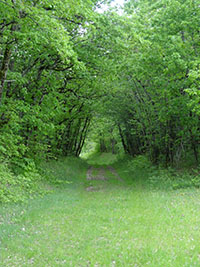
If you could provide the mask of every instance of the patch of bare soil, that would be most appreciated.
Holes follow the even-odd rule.
[[[105,181],[109,179],[106,175],[105,168],[103,167],[96,168],[91,166],[88,170],[87,173],[87,179],[88,181],[97,180]],[[124,182],[123,181],[118,174],[114,168],[110,166],[107,167],[107,168],[113,175],[116,179],[122,182]],[[86,188],[86,191],[91,192],[99,191],[100,188],[95,186],[90,186]]]
[[[99,189],[93,186],[90,186],[86,188],[86,191],[91,192],[98,191]]]
[[[119,175],[113,167],[109,166],[107,167],[110,172],[120,181],[123,182],[123,181],[120,177]]]
[[[96,175],[93,174],[95,169],[94,167],[90,167],[88,170],[87,175],[87,180],[107,180],[107,178],[105,176],[105,169],[103,168],[98,168],[98,171]]]
[[[91,166],[88,170],[87,173],[87,180],[90,181],[95,180],[99,180],[103,181],[107,180],[107,177],[105,175],[105,169],[103,167],[99,168],[95,168]],[[86,188],[86,191],[91,192],[99,191],[100,189],[100,187],[94,186],[90,186]]]

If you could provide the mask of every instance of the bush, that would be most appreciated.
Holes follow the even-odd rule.
[[[136,157],[129,161],[128,167],[133,171],[138,170],[148,170],[153,168],[153,166],[149,159],[145,156],[144,155],[140,155]]]
[[[32,164],[28,164],[23,166],[23,172],[22,169],[20,174],[16,174],[10,169],[8,164],[6,163],[2,163],[1,161],[0,166],[0,203],[16,202],[20,202],[24,201],[28,198],[32,197],[37,194],[41,194],[44,193],[44,189],[41,188],[41,184],[42,178],[33,163]]]
[[[153,189],[168,190],[176,190],[188,188],[200,188],[200,174],[199,170],[191,170],[178,171],[177,169],[169,167],[165,168],[153,165],[147,157],[143,155],[141,155],[134,158],[127,159],[126,167],[124,172],[129,173],[132,178],[134,177],[135,179],[142,178],[144,185]]]

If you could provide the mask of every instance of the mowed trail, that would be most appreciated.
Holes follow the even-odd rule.
[[[200,237],[199,224],[200,220],[199,213],[200,209],[199,198],[200,190],[166,191],[158,190],[143,186],[142,173],[134,174],[122,171],[116,167],[116,171],[112,166],[93,166],[88,169],[88,164],[80,174],[76,171],[80,169],[76,166],[74,178],[71,184],[60,187],[53,193],[46,196],[42,199],[31,200],[27,205],[16,206],[10,207],[10,214],[5,207],[4,215],[0,214],[0,267],[16,267],[27,266],[42,267],[67,266],[94,267],[133,266],[141,267],[145,266],[158,267],[200,266],[200,248],[199,243]],[[64,162],[61,169],[72,170]],[[132,183],[127,179],[131,177]]]
[[[104,167],[103,166],[99,167],[90,166],[87,172],[87,178],[86,176],[87,181],[108,181],[112,179],[112,180],[116,180],[122,182],[123,182],[119,175],[116,171],[112,166],[108,166]],[[99,187],[97,186],[91,185],[85,188],[87,189],[85,190],[90,191],[98,191],[99,189]]]

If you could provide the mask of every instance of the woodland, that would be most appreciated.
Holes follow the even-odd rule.
[[[199,194],[200,182],[199,155],[200,133],[200,0],[125,0],[122,9],[112,5],[113,0],[0,0],[0,266],[7,266],[151,266],[200,266],[199,229]]]
[[[78,157],[82,151],[90,150],[94,143],[97,151],[103,152],[124,153],[131,156],[144,155],[154,164],[162,164],[166,166],[180,166],[185,161],[192,161],[197,167],[199,158],[200,123],[199,116],[200,111],[199,104],[200,99],[199,82],[200,78],[199,65],[200,36],[199,31],[200,15],[199,2],[190,0],[125,1],[123,12],[118,12],[116,8],[107,9],[103,12],[98,12],[102,5],[112,1],[82,0],[21,1],[17,0],[0,0],[0,7],[0,154],[2,174],[1,178],[3,185],[10,183],[3,173],[10,172],[7,177],[18,176],[27,181],[26,174],[32,172],[34,181],[37,170],[37,166],[41,161],[65,157],[71,155]]]
[[[107,9],[103,12],[98,12],[102,5],[112,1],[82,0],[23,1],[13,0],[0,0],[0,7],[0,140],[0,154],[2,174],[1,180],[4,185],[9,183],[3,172],[9,172],[8,178],[14,175],[26,180],[27,173],[33,172],[33,181],[37,171],[37,164],[44,160],[60,158],[72,155],[78,157],[82,151],[90,150],[95,143],[95,149],[102,152],[124,153],[131,156],[144,155],[154,164],[162,164],[166,166],[180,166],[185,161],[192,161],[197,167],[199,158],[200,121],[199,116],[200,111],[199,104],[200,99],[199,82],[200,77],[199,66],[199,38],[200,9],[198,1],[186,0],[126,1],[122,12],[118,12],[116,8]]]
[[[1,158],[15,165],[34,160],[71,155],[80,156],[90,125],[99,133],[99,141],[104,142],[104,132],[110,132],[111,142],[121,143],[125,153],[133,156],[146,153],[154,163],[163,161],[167,164],[171,164],[182,159],[186,153],[192,153],[198,163],[199,137],[199,36],[199,1],[129,1],[125,4],[123,16],[113,10],[102,13],[97,12],[100,1],[67,1],[33,1],[1,0],[0,5],[0,38],[1,43],[0,58],[0,110],[0,148]],[[102,150],[106,148],[102,142]]]

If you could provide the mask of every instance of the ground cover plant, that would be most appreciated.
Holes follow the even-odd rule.
[[[1,216],[0,235],[0,254],[2,266],[139,266],[198,266],[200,262],[199,231],[199,189],[193,187],[181,189],[173,189],[168,187],[160,188],[151,185],[148,180],[150,176],[148,168],[137,168],[137,173],[133,173],[133,168],[127,166],[133,165],[133,161],[122,159],[112,165],[121,178],[120,182],[108,169],[105,172],[106,180],[87,180],[87,174],[88,164],[83,161],[77,159],[75,164],[71,158],[60,162],[49,164],[45,167],[59,179],[72,182],[62,184],[56,187],[53,193],[47,195],[43,198],[31,200],[26,204],[1,206],[0,212]],[[108,168],[104,165],[98,165],[98,158],[92,168]],[[93,186],[93,190],[87,191],[88,186]],[[143,166],[146,161],[140,159]],[[93,175],[98,175],[96,170]],[[138,166],[139,159],[136,160]]]
[[[13,171],[10,167],[8,163],[0,162],[0,203],[22,202],[30,198],[41,196],[47,192],[46,187],[46,180],[36,167],[34,161],[30,161],[26,164],[20,164],[20,169],[17,173]]]

